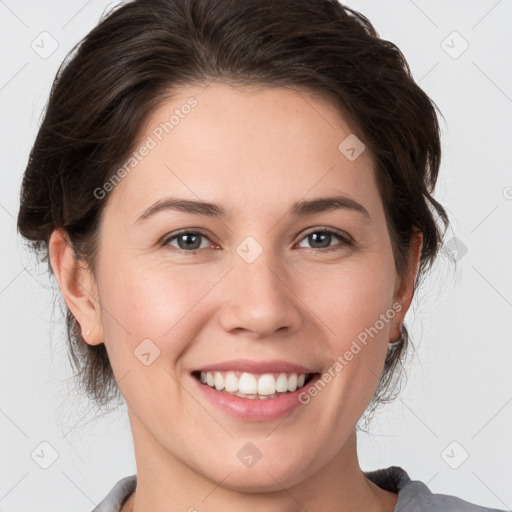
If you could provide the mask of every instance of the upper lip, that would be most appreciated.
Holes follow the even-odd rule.
[[[305,367],[301,365],[286,361],[281,360],[261,361],[242,359],[237,360],[225,361],[204,366],[194,371],[200,372],[223,371],[238,371],[252,373],[290,373],[307,374],[316,373],[316,371]]]

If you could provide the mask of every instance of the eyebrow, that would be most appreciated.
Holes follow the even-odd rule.
[[[230,217],[228,213],[222,206],[214,203],[171,197],[167,197],[158,201],[144,211],[135,222],[140,222],[162,211],[169,210],[200,215],[217,218],[225,218]],[[333,196],[299,201],[293,204],[289,212],[292,216],[301,217],[317,213],[339,209],[349,210],[363,215],[368,221],[372,221],[371,216],[366,208],[350,197],[343,195],[337,195]]]

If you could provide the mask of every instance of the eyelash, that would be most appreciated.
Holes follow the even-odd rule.
[[[341,240],[341,247],[339,244],[325,248],[304,248],[310,251],[319,252],[323,253],[328,252],[341,250],[346,246],[352,246],[353,244],[352,240],[346,235],[334,230],[326,228],[316,228],[308,232],[303,236],[299,242],[301,242],[310,235],[315,233],[330,234]],[[211,242],[210,238],[202,231],[183,230],[165,238],[162,242],[161,246],[168,246],[170,242],[185,234],[195,235],[199,235],[205,238]],[[173,250],[183,253],[190,254],[196,254],[204,249],[185,250],[181,248],[173,247]]]

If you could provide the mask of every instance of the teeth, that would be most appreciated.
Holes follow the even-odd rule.
[[[288,391],[293,391],[297,389],[298,379],[298,378],[297,374],[293,374],[289,377],[288,382]]]
[[[237,392],[239,387],[239,381],[235,374],[231,372],[229,372],[226,376],[225,381],[224,379],[225,385],[225,390],[228,392]],[[203,372],[200,373],[203,374]]]
[[[268,374],[258,375],[246,372],[227,372],[213,371],[215,372],[200,372],[200,382],[219,391],[223,391],[245,398],[253,399],[260,398],[260,399],[273,398],[280,396],[276,393],[294,392],[299,388],[303,387],[308,374],[299,374],[295,373],[289,374],[282,373],[278,374]]]
[[[268,396],[267,395],[275,394],[276,390],[276,382],[273,376],[269,374],[265,374],[260,377],[257,384],[257,394],[262,395]],[[240,386],[240,391],[246,393]],[[242,384],[242,378],[239,383]]]
[[[218,372],[214,372],[214,385],[217,390],[221,390],[224,389],[225,385],[223,376]],[[207,383],[208,381],[208,376],[207,378]]]
[[[244,394],[254,394],[258,393],[258,382],[255,376],[251,374],[247,373],[243,373],[239,380],[238,391]]]
[[[280,392],[284,392],[288,391],[288,380],[285,374],[281,373],[276,381],[276,391]]]

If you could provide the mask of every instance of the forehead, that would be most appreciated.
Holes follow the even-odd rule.
[[[312,196],[329,192],[347,193],[371,204],[377,198],[372,159],[366,148],[355,160],[347,158],[345,141],[355,138],[349,125],[332,103],[305,90],[280,87],[236,87],[218,82],[212,82],[208,85],[182,87],[175,90],[150,117],[141,131],[123,178],[113,192],[110,202],[115,203],[122,199],[134,212],[172,192],[191,198],[206,198],[210,200],[254,202],[253,207],[261,206],[261,199],[267,203],[292,202],[307,195]]]

